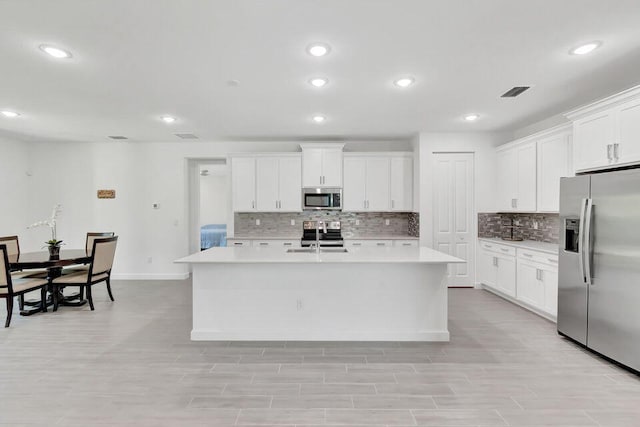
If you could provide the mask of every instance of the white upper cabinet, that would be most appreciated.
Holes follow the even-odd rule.
[[[343,211],[390,211],[390,160],[388,156],[346,156],[344,160],[344,166]]]
[[[302,210],[301,183],[302,179],[302,163],[300,155],[293,157],[281,157],[279,161],[279,211],[297,212]]]
[[[580,172],[626,166],[640,163],[640,86],[633,88],[571,112],[566,115],[573,123],[574,134],[573,139],[573,159],[576,172]]]
[[[302,187],[343,187],[343,150],[344,144],[310,144],[300,144],[302,151]]]
[[[411,156],[393,156],[390,161],[390,207],[392,211],[401,211],[408,212],[413,210],[413,159]]]
[[[537,176],[538,182],[537,189],[537,210],[540,212],[559,212],[559,195],[560,178],[571,176],[570,158],[571,146],[571,135],[568,131],[563,133],[538,140],[538,171]]]
[[[362,211],[366,210],[366,159],[358,157],[344,157],[344,183],[342,200],[344,211]]]
[[[232,178],[233,208],[234,212],[292,212],[301,211],[301,160],[300,155],[278,155],[280,156],[233,157],[231,161],[232,167]]]
[[[500,148],[497,153],[498,167],[498,190],[497,194],[498,198],[498,209],[502,211],[511,212],[535,212],[536,208],[536,146],[535,141],[516,145],[508,148]]]
[[[231,162],[232,196],[234,212],[251,212],[256,210],[256,162],[254,157],[232,157]]]
[[[640,161],[640,98],[622,105],[617,109],[618,127],[618,133],[616,142],[614,146],[614,157],[617,163],[626,164],[634,163]]]
[[[560,178],[572,175],[570,158],[571,148],[571,132],[569,126],[565,125],[542,132],[502,146],[497,149],[497,160],[496,209],[501,212],[559,212],[559,194]]]

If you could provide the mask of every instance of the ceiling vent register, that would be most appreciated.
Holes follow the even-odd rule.
[[[517,86],[508,90],[508,91],[501,95],[501,98],[513,98],[518,96],[529,89],[530,89],[530,86]]]
[[[189,133],[176,133],[174,135],[182,139],[200,139],[195,134]]]

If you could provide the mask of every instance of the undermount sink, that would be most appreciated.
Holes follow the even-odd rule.
[[[345,248],[339,247],[328,247],[322,248],[321,246],[320,251],[322,253],[346,253],[349,251]],[[289,249],[288,248],[287,253],[315,253],[317,249],[313,248],[297,248],[295,249]]]

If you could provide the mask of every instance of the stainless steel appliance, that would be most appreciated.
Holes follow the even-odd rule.
[[[342,210],[342,188],[302,188],[302,201],[304,210]]]
[[[559,333],[572,339],[592,350],[634,370],[640,371],[640,169],[633,169],[561,179],[560,220],[559,283],[557,328]]]
[[[344,241],[341,234],[341,225],[340,221],[303,221],[303,236],[301,240],[301,247],[309,247],[318,243],[320,247],[344,247]]]

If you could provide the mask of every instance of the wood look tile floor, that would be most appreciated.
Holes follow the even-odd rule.
[[[0,330],[0,426],[165,426],[312,425],[441,426],[640,426],[640,379],[557,336],[554,324],[482,290],[450,289],[450,343],[300,342],[191,342],[190,281],[114,281],[115,304],[109,301],[104,287],[95,287],[96,309],[63,307],[59,311],[25,318],[15,315],[11,328]]]

